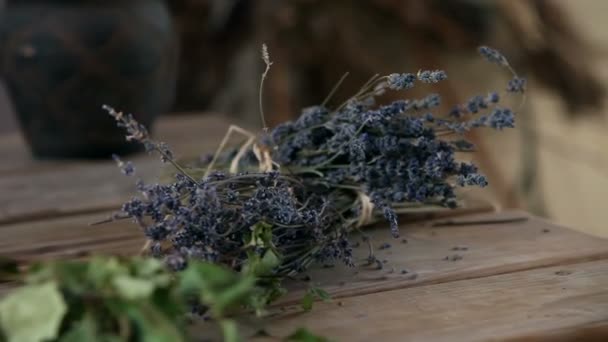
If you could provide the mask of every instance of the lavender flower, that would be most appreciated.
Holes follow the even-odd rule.
[[[508,66],[509,64],[507,59],[498,51],[494,49],[490,48],[486,46],[482,46],[478,48],[478,52],[490,62],[498,64],[504,66]]]
[[[116,121],[118,127],[123,127],[127,132],[126,137],[127,141],[135,141],[143,144],[147,152],[158,151],[161,156],[161,160],[164,162],[171,162],[173,159],[173,155],[167,144],[161,142],[157,142],[151,139],[147,130],[144,126],[136,121],[131,114],[124,115],[122,112],[118,112],[110,106],[104,105],[102,108],[108,112]]]
[[[490,92],[492,93],[489,93],[486,99],[487,102],[496,104],[497,103],[500,101],[500,97],[498,93],[494,92]]]
[[[445,71],[439,70],[426,70],[424,71],[419,71],[417,75],[419,81],[426,83],[436,83],[441,81],[447,79],[447,75]]]
[[[478,113],[480,110],[488,108],[488,104],[483,96],[475,96],[469,100],[466,107],[469,113]]]
[[[138,141],[147,146],[147,144],[149,141],[149,134],[146,128],[135,120],[131,114],[125,115],[121,112],[117,112],[112,108],[104,104],[103,109],[107,111],[117,122],[118,127],[123,127],[127,132],[126,137],[127,141]]]
[[[511,128],[515,127],[514,120],[514,113],[510,109],[496,108],[489,117],[488,121],[488,125],[493,128],[498,130],[502,130],[504,128]]]
[[[525,91],[526,83],[526,78],[514,77],[508,82],[507,89],[508,92],[517,93],[517,92],[522,93]]]
[[[439,106],[441,102],[441,98],[439,94],[431,93],[424,98],[419,100],[414,101],[412,107],[416,110],[424,110],[433,108]]]
[[[409,89],[413,87],[416,79],[416,75],[409,73],[397,74],[399,73],[393,73],[388,76],[387,81],[388,86],[390,89],[397,90]]]
[[[135,171],[135,167],[133,166],[132,162],[123,162],[118,155],[114,154],[113,153],[112,158],[117,164],[121,171],[124,175],[130,176],[134,175]]]

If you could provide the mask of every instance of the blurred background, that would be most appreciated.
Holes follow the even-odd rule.
[[[386,101],[405,96],[418,97],[432,91],[442,93],[446,110],[478,93],[503,89],[510,74],[484,62],[476,55],[476,47],[482,44],[497,48],[507,56],[519,74],[529,79],[527,99],[519,113],[517,129],[503,132],[474,133],[468,137],[479,146],[473,158],[490,178],[491,187],[474,193],[502,207],[521,208],[563,224],[596,235],[607,236],[608,154],[602,148],[608,144],[605,99],[608,71],[608,27],[603,16],[608,12],[607,0],[402,0],[323,1],[319,0],[214,0],[50,1],[17,0],[1,1],[0,48],[2,87],[0,94],[0,136],[19,135],[29,144],[33,158],[106,158],[110,152],[136,152],[122,143],[122,134],[99,108],[105,103],[132,113],[151,128],[158,116],[205,115],[219,114],[240,126],[258,128],[258,87],[263,65],[260,58],[260,44],[267,43],[274,63],[266,88],[265,110],[272,125],[297,116],[300,108],[321,103],[344,72],[351,73],[334,98],[335,103],[346,98],[375,73],[414,72],[420,69],[446,69],[449,79],[434,88],[424,87],[386,97]]]

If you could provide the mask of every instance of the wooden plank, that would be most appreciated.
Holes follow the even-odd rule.
[[[91,214],[77,215],[61,218],[22,222],[13,224],[0,225],[0,254],[24,260],[42,260],[61,257],[77,257],[84,254],[97,253],[126,255],[137,253],[145,240],[139,228],[128,220],[124,220],[101,225],[93,226],[89,224],[104,220],[111,216],[112,212],[101,212]],[[427,220],[433,217],[457,217],[477,211],[488,211],[492,209],[480,204],[469,209],[465,208],[454,210],[444,210],[434,213],[430,212],[407,216],[412,220]]]
[[[592,330],[594,335],[608,336],[608,260],[599,261],[545,268],[494,276],[349,297],[327,303],[317,303],[311,312],[304,314],[298,306],[289,307],[278,310],[266,321],[243,321],[250,331],[257,331],[262,325],[271,336],[283,337],[299,327],[306,327],[316,333],[341,341],[466,341],[513,340],[524,341],[553,340],[557,332],[571,336],[580,336],[579,327]],[[210,330],[208,324],[201,324],[196,335],[205,334]]]
[[[338,298],[403,288],[468,279],[543,267],[608,258],[608,242],[555,225],[516,211],[497,214],[468,215],[450,220],[451,226],[430,226],[426,224],[403,224],[401,237],[407,239],[407,243],[392,239],[386,227],[371,228],[368,233],[376,249],[375,254],[380,261],[386,260],[381,270],[376,269],[376,265],[366,266],[367,248],[363,243],[353,251],[360,266],[353,269],[339,265],[330,269],[318,267],[309,272],[312,282],[293,280],[286,285],[293,291],[282,300],[282,304],[296,302],[310,284],[321,286]],[[25,261],[79,257],[90,253],[137,254],[143,243],[143,238],[137,227],[128,222],[122,221],[103,226],[89,227],[88,223],[107,217],[107,213],[0,226],[0,254],[18,258]],[[392,247],[379,251],[378,246],[386,242]],[[491,220],[509,220],[514,222],[491,224]],[[453,250],[455,246],[465,250]],[[461,221],[468,225],[457,225]],[[471,224],[476,221],[484,224]]]
[[[0,173],[0,224],[5,224],[29,220],[114,209],[119,208],[121,204],[133,195],[135,179],[122,176],[114,163],[110,161],[58,161],[21,163],[17,160],[9,158],[0,162],[0,166],[5,168]],[[190,156],[212,151],[227,129],[229,124],[217,116],[186,116],[164,119],[159,126],[158,135],[172,146],[178,156]],[[160,172],[161,166],[156,156],[139,155],[132,158],[137,168],[137,175],[146,181],[154,180]]]
[[[403,238],[407,239],[407,243],[392,239],[387,229],[375,229],[369,232],[376,250],[375,255],[384,265],[380,271],[375,265],[366,266],[367,248],[363,242],[354,252],[361,266],[352,269],[338,265],[330,270],[316,269],[309,272],[313,284],[320,286],[338,298],[409,287],[482,277],[542,267],[608,258],[608,241],[561,227],[519,211],[512,211],[494,214],[482,214],[463,217],[443,223],[473,222],[477,221],[484,224],[433,226],[421,224],[406,225],[401,229]],[[283,299],[283,303],[295,302],[301,296],[301,292],[293,291]],[[288,285],[294,289],[304,289],[311,284],[299,281]],[[392,247],[382,250],[377,248],[384,243],[390,243]],[[514,220],[509,223],[489,223],[493,220]],[[519,217],[528,220],[516,222]]]
[[[25,261],[44,260],[55,258],[72,258],[92,253],[118,254],[129,255],[136,254],[144,243],[145,239],[139,228],[134,224],[125,221],[98,226],[90,226],[90,224],[109,217],[110,213],[102,213],[21,223],[10,225],[0,226],[0,254]]]
[[[405,224],[401,230],[408,243],[391,240],[385,226],[368,230],[375,246],[385,242],[391,242],[391,248],[375,251],[379,259],[387,258],[382,270],[361,266],[355,269],[336,267],[332,269],[319,268],[310,272],[312,283],[331,292],[335,299],[334,304],[321,304],[319,315],[299,315],[295,308],[276,317],[273,334],[284,334],[296,325],[307,325],[326,335],[341,337],[340,340],[365,340],[371,336],[372,330],[350,336],[353,326],[363,326],[362,318],[368,319],[365,326],[380,326],[374,330],[387,340],[400,340],[411,333],[414,340],[435,337],[427,334],[436,330],[438,338],[455,336],[469,341],[469,329],[475,332],[474,338],[486,339],[491,332],[507,334],[508,322],[514,319],[519,334],[538,334],[532,327],[573,329],[574,326],[590,322],[571,318],[571,316],[588,318],[583,310],[580,316],[576,308],[570,314],[559,305],[556,316],[544,316],[531,309],[547,309],[545,304],[530,309],[538,323],[526,325],[528,319],[520,317],[518,322],[516,314],[526,311],[525,305],[534,305],[523,298],[551,298],[551,303],[562,303],[561,298],[552,298],[548,289],[546,293],[533,292],[543,290],[542,284],[552,289],[551,277],[547,283],[526,274],[566,274],[575,270],[571,279],[580,279],[589,289],[598,290],[576,263],[608,258],[608,242],[553,225],[520,212],[508,212],[499,214],[468,215],[451,219],[442,218],[425,224]],[[104,213],[0,226],[0,250],[2,255],[9,255],[25,261],[42,260],[51,258],[81,258],[90,253],[136,254],[144,242],[137,228],[125,221],[100,227],[89,227],[87,224],[107,216]],[[590,305],[592,314],[597,313],[597,305],[608,298],[576,292],[564,300],[564,308],[579,304],[575,299],[579,297],[583,307]],[[288,286],[292,292],[280,305],[292,303],[302,297],[302,292],[311,282],[292,282]],[[364,246],[355,249],[355,255],[359,260],[366,257]],[[514,277],[515,272],[541,268],[539,271],[525,272],[523,278]],[[0,295],[15,284],[0,284]],[[458,254],[464,258],[455,261],[443,259]],[[542,267],[561,265],[548,273]],[[487,283],[488,278],[499,274],[500,279]],[[523,307],[514,306],[511,312],[508,310],[510,301]],[[401,269],[406,268],[410,272],[401,275]],[[605,274],[605,269],[592,274]],[[343,302],[343,306],[336,306],[337,301]],[[332,310],[346,310],[337,314]],[[371,298],[366,302],[360,298]]]

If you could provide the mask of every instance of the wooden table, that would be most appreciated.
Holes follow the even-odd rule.
[[[402,226],[402,239],[392,240],[386,227],[380,226],[367,230],[375,247],[388,242],[391,248],[377,249],[376,256],[384,262],[382,269],[372,266],[319,268],[309,271],[310,281],[294,281],[289,284],[292,291],[272,309],[273,314],[261,321],[242,318],[245,333],[249,334],[262,327],[273,336],[284,336],[298,327],[305,326],[314,332],[339,341],[384,341],[573,340],[608,340],[608,241],[560,227],[518,211],[496,213],[485,205],[471,204],[467,209],[446,213],[433,217],[409,217]],[[142,236],[136,227],[126,222],[93,228],[87,224],[107,217],[133,194],[133,179],[122,176],[111,161],[76,162],[31,160],[19,136],[0,136],[0,254],[15,257],[25,262],[51,258],[81,258],[93,253],[134,254],[143,244]],[[177,151],[185,155],[212,150],[229,125],[217,116],[184,116],[162,119],[156,132]],[[311,312],[305,313],[295,304],[309,284],[323,287],[333,295],[332,302],[317,304]],[[143,179],[154,179],[158,174],[158,161],[148,155],[133,158]],[[363,244],[354,250],[359,261],[367,257],[367,247]],[[209,329],[204,323],[196,327],[203,336]],[[0,284],[0,292],[5,292],[13,284]]]

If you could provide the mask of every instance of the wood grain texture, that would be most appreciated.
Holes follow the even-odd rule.
[[[34,161],[25,156],[18,139],[14,137],[2,138],[10,143],[0,146],[0,154],[5,158],[0,164],[0,224],[19,222],[30,220],[115,209],[132,196],[135,179],[122,176],[114,163],[107,160],[103,161]],[[178,156],[194,156],[211,151],[216,148],[217,143],[225,133],[229,124],[218,116],[196,115],[198,116],[183,116],[176,120],[168,118],[161,121],[156,136],[169,144]],[[158,176],[161,165],[157,157],[141,154],[128,159],[134,160],[137,170],[137,176],[145,180],[153,180]]]
[[[537,268],[608,258],[608,241],[600,239],[557,226],[519,211],[473,215],[451,220],[454,224],[460,220],[469,224],[433,227],[428,224],[403,225],[401,229],[402,237],[407,239],[407,243],[392,239],[387,229],[380,228],[368,231],[375,249],[375,255],[383,264],[383,268],[378,270],[376,265],[361,266],[354,269],[338,266],[331,269],[314,269],[309,274],[314,284],[320,286],[339,298],[409,287],[483,277]],[[361,265],[366,265],[367,248],[363,242],[355,251],[355,255]],[[283,303],[290,303],[301,297],[302,292],[292,291],[283,299]],[[506,220],[527,217],[526,221],[491,224],[491,220]],[[289,285],[293,288],[306,288],[309,284],[299,281]],[[390,243],[392,247],[382,250],[377,248],[383,243]],[[475,221],[486,222],[485,224],[470,224]],[[408,273],[402,274],[403,269]]]
[[[280,303],[292,303],[302,297],[302,291],[312,284],[320,286],[339,298],[396,289],[482,277],[536,268],[608,258],[608,241],[556,226],[518,211],[497,214],[493,213],[463,216],[450,219],[441,218],[434,222],[454,224],[449,226],[431,226],[432,222],[407,224],[402,225],[402,238],[407,239],[407,243],[392,238],[387,228],[381,225],[367,231],[375,248],[375,255],[382,263],[383,269],[377,269],[376,264],[366,265],[368,253],[365,243],[354,249],[355,257],[360,265],[354,269],[338,265],[332,268],[316,267],[309,272],[310,282],[297,279],[288,282],[287,286],[292,290]],[[109,213],[94,214],[0,226],[0,254],[16,258],[24,262],[54,258],[78,258],[94,253],[131,255],[138,253],[144,242],[140,229],[126,220],[101,226],[89,227],[89,223],[108,217]],[[384,243],[390,243],[392,247],[382,250],[377,248]],[[515,218],[526,218],[525,221],[507,222]],[[506,223],[488,223],[492,220],[506,220]],[[460,221],[467,225],[458,225]]]
[[[579,336],[579,327],[590,329],[592,336],[599,334],[605,337],[608,332],[608,260],[574,264],[487,277],[376,293],[334,300],[330,303],[317,303],[310,313],[303,313],[299,307],[288,307],[278,311],[264,322],[256,321],[244,321],[248,325],[255,322],[257,331],[261,324],[265,324],[265,330],[273,336],[285,336],[298,327],[305,326],[314,332],[341,341],[501,341],[513,339],[519,341],[548,341],[558,330],[560,335]],[[200,332],[207,330],[203,323]]]

